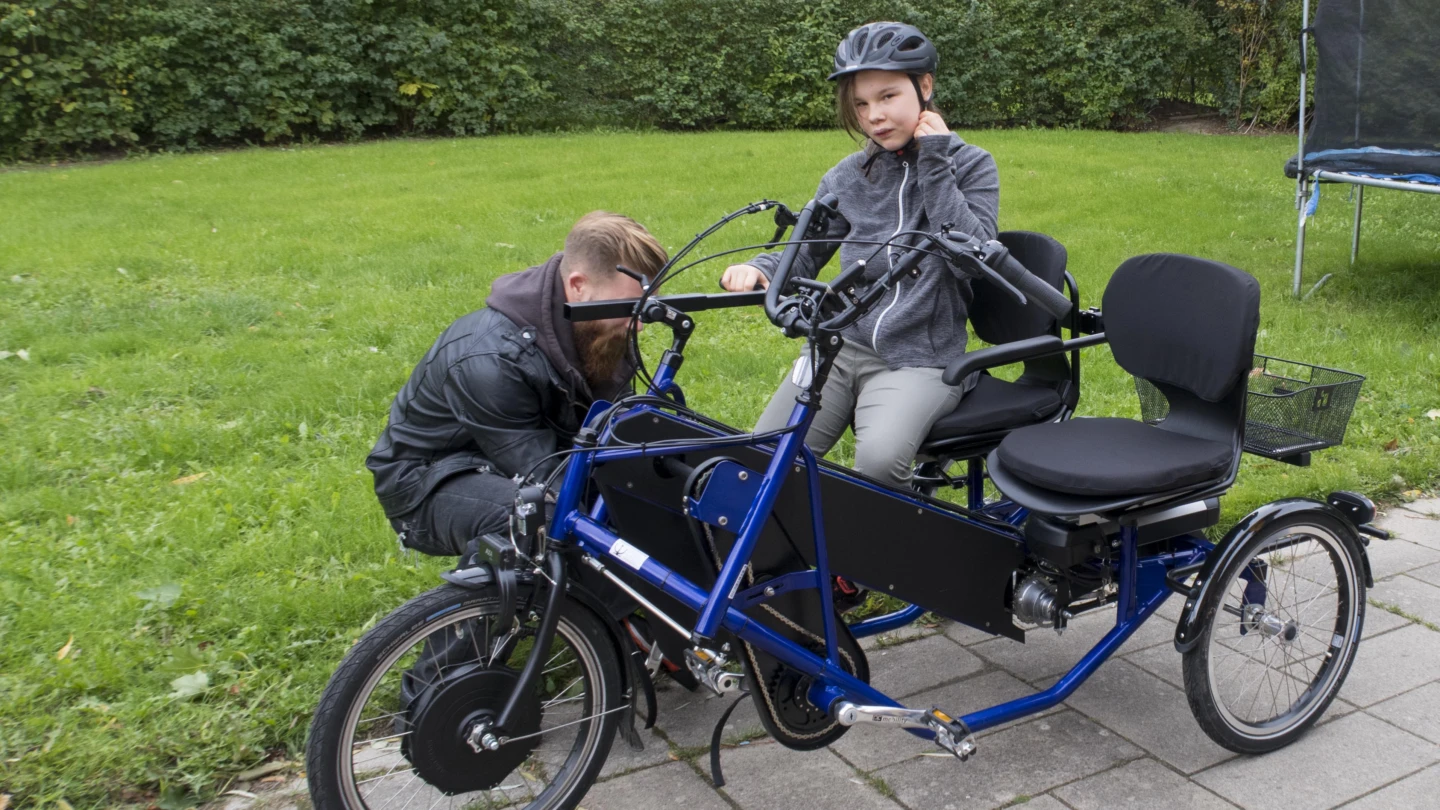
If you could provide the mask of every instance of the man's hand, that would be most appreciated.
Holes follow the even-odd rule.
[[[744,292],[754,290],[758,284],[760,289],[767,289],[769,285],[769,279],[756,267],[747,264],[731,265],[726,269],[720,281],[722,287],[729,292]]]
[[[913,137],[917,138],[928,135],[949,134],[950,132],[942,117],[938,113],[931,111],[925,111],[921,115]]]

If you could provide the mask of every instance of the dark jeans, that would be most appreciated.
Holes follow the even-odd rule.
[[[463,553],[468,542],[479,535],[503,530],[507,526],[516,493],[516,483],[496,473],[478,471],[459,474],[448,478],[429,494],[418,509],[402,517],[391,519],[392,526],[404,535],[403,541],[406,546],[422,553],[439,556],[457,556]]]

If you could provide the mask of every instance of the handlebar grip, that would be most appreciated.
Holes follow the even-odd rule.
[[[999,275],[1018,289],[1031,301],[1059,320],[1065,319],[1073,309],[1073,305],[1069,298],[1046,282],[1033,274],[1011,255],[1006,252],[1004,259],[996,270]]]
[[[765,303],[765,313],[772,322],[778,322],[780,298],[788,284],[791,272],[810,224],[815,215],[816,201],[811,199],[796,216],[797,221],[793,229],[791,238],[786,244],[766,292]]]

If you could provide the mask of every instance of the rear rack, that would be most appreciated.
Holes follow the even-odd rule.
[[[1351,372],[1257,354],[1249,376],[1244,443],[1245,452],[1299,466],[1308,466],[1312,452],[1341,444],[1365,377]],[[1142,420],[1150,424],[1158,424],[1168,416],[1169,406],[1162,392],[1146,380],[1134,378],[1140,400]]]

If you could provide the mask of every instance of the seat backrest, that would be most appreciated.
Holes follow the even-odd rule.
[[[991,282],[978,280],[972,283],[973,300],[969,307],[969,317],[977,336],[987,343],[995,345],[1059,332],[1055,319],[1039,307],[1020,304],[1007,292]],[[1064,279],[1067,261],[1067,250],[1056,240],[1044,234],[1025,231],[1004,231],[997,237],[1029,271],[1061,291],[1065,291]]]
[[[1238,443],[1243,433],[1246,380],[1251,367],[1259,319],[1260,292],[1258,283],[1251,275],[1224,263],[1176,254],[1149,254],[1132,258],[1119,265],[1103,295],[1103,311],[1107,337],[1117,364],[1127,371],[1156,385],[1170,402],[1170,413],[1159,427],[1203,438]]]

